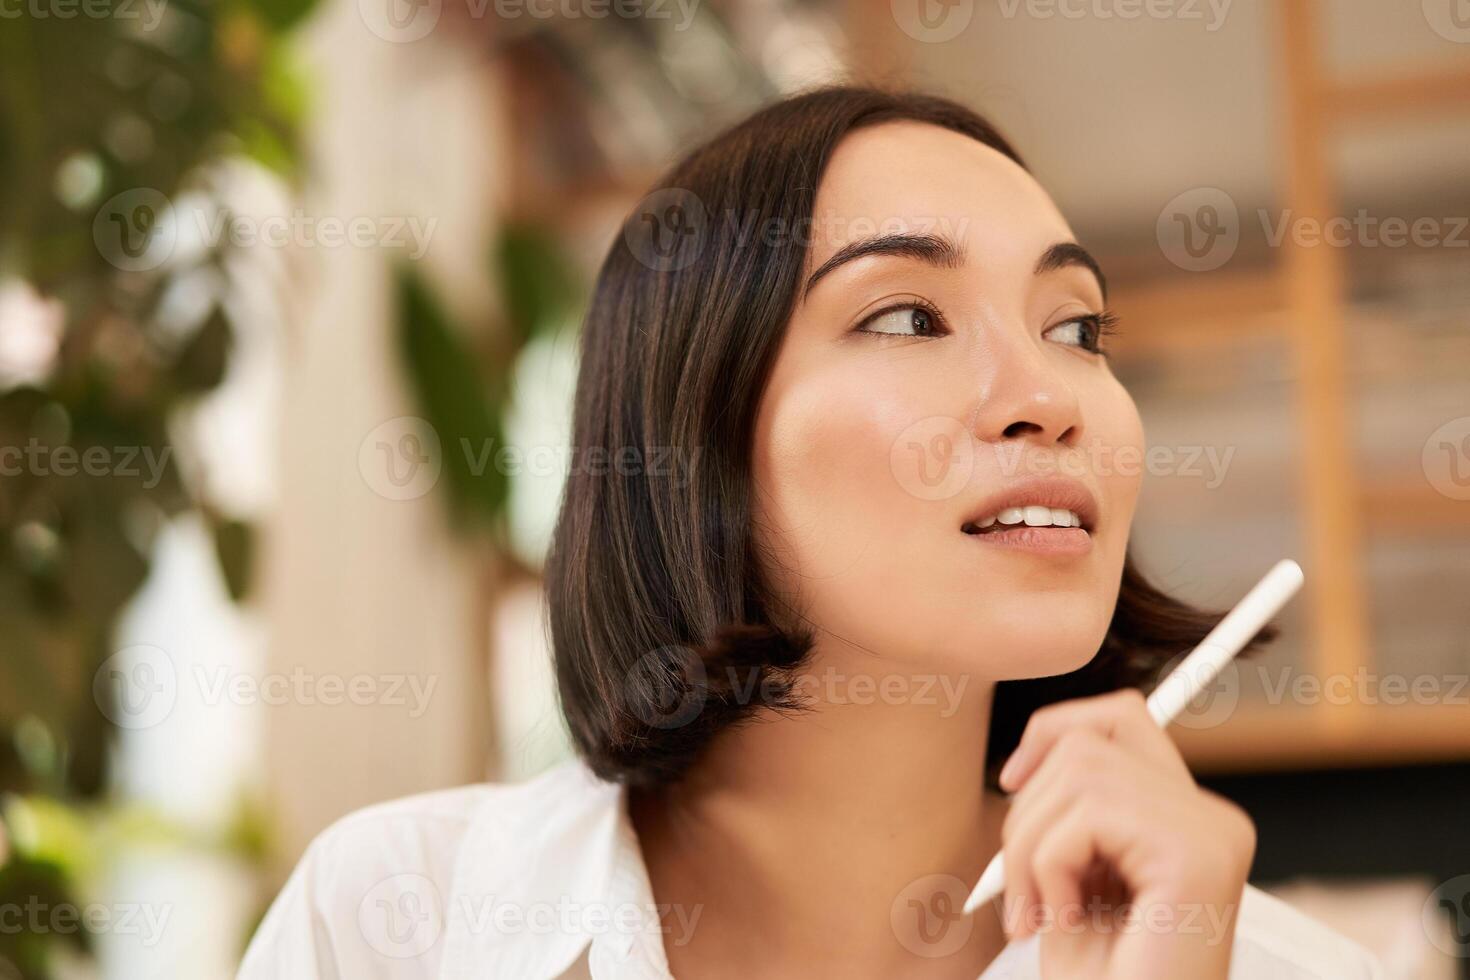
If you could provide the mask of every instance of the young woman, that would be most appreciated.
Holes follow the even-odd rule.
[[[1370,977],[1378,968],[1359,948],[1247,885],[1255,834],[1242,810],[1195,785],[1171,740],[1148,719],[1140,689],[1216,620],[1156,592],[1126,559],[1144,436],[1133,402],[1108,368],[1104,275],[1015,152],[982,117],[942,98],[837,87],[781,101],[693,152],[632,215],[602,268],[585,328],[573,434],[578,451],[546,572],[560,696],[580,758],[526,784],[473,786],[384,805],[346,818],[316,840],[262,925],[240,973],[247,980],[394,978],[1083,978]],[[963,916],[963,898],[997,850],[1005,852],[1008,890],[994,905]]]

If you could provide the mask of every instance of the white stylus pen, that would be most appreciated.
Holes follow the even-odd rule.
[[[1150,715],[1161,728],[1167,727],[1192,700],[1198,696],[1213,682],[1220,672],[1270,620],[1300,588],[1304,578],[1302,570],[1294,560],[1284,559],[1276,564],[1209,633],[1199,644],[1150,694],[1146,703]],[[988,865],[963,907],[967,914],[1004,892],[1005,878],[1003,855],[997,854]]]

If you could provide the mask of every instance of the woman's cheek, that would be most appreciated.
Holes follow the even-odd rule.
[[[771,399],[757,429],[755,466],[759,500],[757,513],[767,533],[778,535],[777,550],[808,579],[830,579],[858,569],[865,556],[874,557],[874,549],[892,545],[894,537],[913,531],[921,501],[907,491],[895,468],[903,458],[893,450],[917,415],[911,399],[901,388],[864,374],[852,378],[838,375],[809,379],[782,392],[767,392]]]
[[[1112,386],[1113,407],[1108,416],[1108,425],[1101,435],[1104,440],[1106,452],[1100,453],[1100,471],[1096,474],[1107,497],[1113,547],[1120,555],[1126,546],[1146,467],[1147,450],[1143,425],[1135,404],[1126,390],[1114,380]]]

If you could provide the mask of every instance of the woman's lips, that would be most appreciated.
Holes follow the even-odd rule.
[[[1034,526],[1020,524],[1002,528],[998,525],[991,526],[982,533],[967,533],[967,537],[984,545],[1038,554],[1060,556],[1077,556],[1087,554],[1093,548],[1090,532],[1078,527]]]
[[[1064,525],[1068,522],[1058,519],[1058,514],[1070,513],[1073,519],[1069,522],[1089,531],[1094,531],[1099,523],[1099,505],[1093,493],[1078,480],[1056,477],[1028,477],[998,486],[984,499],[972,503],[963,516],[966,524],[972,523],[983,526],[996,519],[1001,524]]]

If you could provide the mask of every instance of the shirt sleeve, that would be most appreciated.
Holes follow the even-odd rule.
[[[349,815],[322,832],[310,845],[271,906],[250,943],[235,980],[424,980],[438,976],[454,862],[475,794],[471,791],[444,791],[374,806]]]
[[[1247,885],[1244,893],[1230,968],[1230,980],[1383,980],[1385,974],[1377,958],[1364,948],[1271,894]]]
[[[320,845],[319,840],[311,845],[268,910],[248,947],[235,980],[276,980],[289,977],[295,980],[342,980],[334,950],[331,928],[316,901],[317,855]]]

